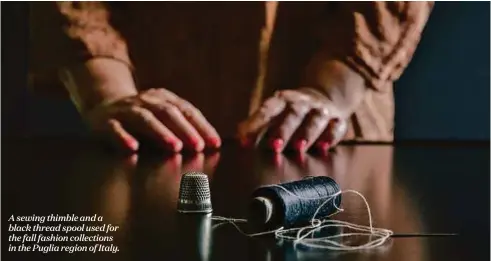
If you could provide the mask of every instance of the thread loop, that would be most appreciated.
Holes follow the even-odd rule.
[[[231,224],[242,234],[249,237],[253,237],[274,234],[276,239],[287,240],[293,242],[294,246],[301,245],[312,248],[323,249],[338,251],[353,251],[377,248],[385,244],[394,233],[388,229],[374,227],[372,217],[371,210],[367,200],[360,192],[353,190],[336,191],[337,185],[330,177],[329,180],[323,178],[321,181],[309,180],[300,187],[295,184],[290,183],[270,186],[258,189],[255,194],[260,195],[264,194],[275,199],[276,207],[283,211],[282,222],[278,221],[278,212],[275,221],[284,225],[279,228],[258,233],[248,234],[242,231],[237,223],[251,223],[247,220],[213,216],[212,219],[221,222],[216,225],[217,227],[223,224]],[[347,193],[351,193],[360,197],[367,208],[369,226],[359,225],[344,221],[331,219],[335,215],[345,210],[340,207],[340,201],[341,195]],[[343,240],[352,237],[368,237],[366,243],[355,245],[344,244]],[[315,233],[327,229],[346,229],[350,231],[331,234],[324,236],[319,236]],[[288,227],[305,218],[306,213],[310,214],[309,221],[309,225],[297,227]],[[310,210],[314,206],[315,211]],[[334,182],[335,186],[331,183]]]

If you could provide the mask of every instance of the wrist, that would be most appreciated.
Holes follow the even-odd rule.
[[[366,83],[364,78],[344,63],[338,60],[328,59],[325,60],[319,57],[314,59],[307,69],[307,73],[303,83],[306,87],[316,91],[324,95],[337,109],[343,118],[348,118],[357,108],[363,99],[366,88]]]
[[[130,69],[124,64],[114,60],[113,59],[93,59],[88,61],[82,65],[65,69],[60,72],[60,76],[69,94],[79,113],[84,114],[91,110],[96,106],[100,104],[104,104],[113,102],[117,100],[136,95],[138,92],[133,79]]]

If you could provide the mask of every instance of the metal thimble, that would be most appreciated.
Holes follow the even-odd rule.
[[[177,210],[182,213],[208,213],[212,212],[211,196],[210,191],[208,179],[207,175],[203,173],[199,172],[190,172],[184,174],[181,179],[178,203]]]

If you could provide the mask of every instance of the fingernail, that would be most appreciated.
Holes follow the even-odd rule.
[[[136,141],[134,140],[129,143],[130,147],[133,151],[137,151],[139,148],[139,143]]]
[[[307,142],[308,141],[304,139],[300,139],[299,141],[298,139],[294,145],[294,147],[297,151],[301,152],[304,152],[306,148]]]
[[[326,151],[330,149],[330,143],[326,141],[322,141],[317,143],[317,147],[322,151]]]
[[[197,151],[202,151],[204,148],[204,142],[203,142],[200,140],[196,138],[191,138],[190,141],[189,140],[191,146]]]
[[[281,151],[283,147],[284,143],[283,139],[279,138],[275,139],[271,142],[271,148],[277,153],[281,152]]]
[[[139,146],[139,142],[134,139],[130,137],[124,137],[124,141],[125,141],[127,147],[128,147],[133,151],[137,151]]]
[[[213,138],[208,138],[208,145],[209,143],[211,147],[215,148],[219,148],[221,145],[221,141],[220,139],[216,137],[211,137]]]
[[[175,141],[175,143],[173,145],[174,151],[177,152],[181,151],[183,149],[183,145],[182,141],[178,140],[179,141]]]
[[[167,141],[166,139],[166,144],[169,146],[172,151],[177,152],[181,151],[183,146],[182,142],[180,140],[168,139]]]

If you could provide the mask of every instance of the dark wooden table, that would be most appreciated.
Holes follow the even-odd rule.
[[[14,140],[4,138],[2,146],[2,259],[7,260],[117,260],[373,260],[489,260],[489,168],[490,164],[489,143],[480,145],[450,144],[403,145],[397,146],[375,145],[341,146],[327,156],[274,156],[265,152],[240,150],[233,143],[226,143],[220,153],[168,156],[150,153],[129,157],[117,156],[88,141],[61,139]],[[181,174],[189,170],[203,171],[209,175],[215,216],[245,217],[250,193],[260,185],[296,180],[308,175],[327,175],[332,177],[345,189],[354,189],[363,193],[370,203],[376,226],[392,229],[396,233],[409,234],[454,233],[459,235],[451,236],[414,236],[393,238],[386,246],[376,250],[345,253],[294,248],[287,242],[277,242],[271,237],[249,238],[240,234],[231,226],[226,225],[215,228],[209,219],[179,216],[175,213]],[[10,215],[46,215],[51,213],[88,215],[99,214],[104,216],[106,222],[121,226],[114,239],[121,251],[116,254],[61,254],[7,253],[7,220]],[[367,225],[367,215],[362,201],[355,196],[346,195],[343,199],[344,213],[337,218]]]

